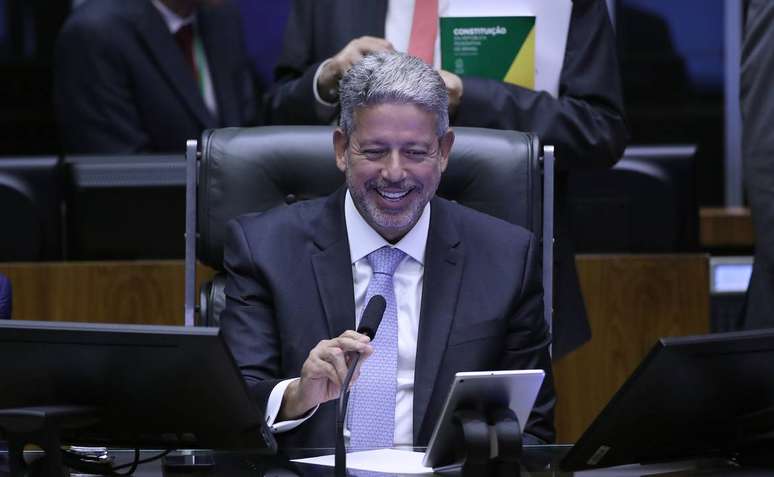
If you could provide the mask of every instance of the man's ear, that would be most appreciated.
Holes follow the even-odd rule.
[[[450,127],[446,132],[439,140],[440,154],[440,162],[441,172],[444,172],[448,164],[449,155],[454,142],[455,136],[453,131]]]
[[[347,168],[346,152],[348,145],[348,139],[344,132],[341,128],[336,128],[333,135],[333,143],[336,159],[336,165],[340,171],[345,172]]]

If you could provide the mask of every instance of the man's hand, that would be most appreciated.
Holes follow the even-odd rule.
[[[305,413],[319,404],[338,397],[349,366],[356,352],[362,355],[352,379],[351,385],[358,379],[361,364],[374,352],[368,336],[349,330],[336,338],[329,340],[322,340],[312,349],[302,367],[300,379],[292,383],[286,388],[278,417],[279,421],[298,418]]]
[[[342,76],[349,70],[351,66],[359,61],[365,56],[371,53],[385,51],[394,51],[392,44],[385,39],[368,36],[363,36],[350,41],[344,48],[327,62],[320,73],[317,84],[317,90],[321,98],[326,101],[333,103],[338,101],[338,83]]]
[[[439,73],[446,86],[449,97],[449,114],[452,115],[460,104],[463,93],[463,84],[461,78],[457,75],[445,70],[439,70]]]

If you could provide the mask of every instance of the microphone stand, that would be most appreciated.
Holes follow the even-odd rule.
[[[356,353],[354,358],[349,368],[341,389],[337,409],[336,432],[335,457],[335,477],[346,477],[346,450],[344,440],[344,422],[346,415],[349,396],[349,387],[351,380],[360,358],[360,353]]]

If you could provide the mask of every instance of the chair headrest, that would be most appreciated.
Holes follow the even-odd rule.
[[[228,128],[205,131],[200,142],[201,157],[197,197],[199,234],[197,257],[211,268],[222,269],[223,233],[227,221],[241,214],[266,210],[298,201],[327,195],[335,191],[344,181],[344,175],[336,168],[333,147],[333,128],[326,126],[272,126],[251,128]],[[448,167],[441,180],[438,195],[527,228],[540,237],[541,225],[541,190],[538,140],[535,135],[528,133],[470,128],[455,128],[455,140]]]

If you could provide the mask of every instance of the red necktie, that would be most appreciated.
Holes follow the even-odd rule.
[[[409,54],[420,58],[432,66],[433,62],[438,23],[438,0],[415,0],[413,19],[408,51]]]
[[[194,56],[193,39],[194,36],[193,25],[189,23],[178,30],[174,35],[177,42],[182,51],[187,62],[188,63],[195,78],[199,78]]]

